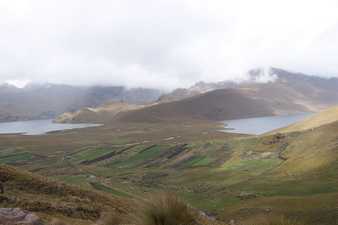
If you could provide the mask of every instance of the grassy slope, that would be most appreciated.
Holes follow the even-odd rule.
[[[196,210],[186,206],[185,203],[181,203],[177,201],[175,195],[169,194],[154,195],[148,200],[138,198],[132,201],[129,196],[98,183],[92,184],[99,192],[89,190],[76,186],[72,186],[29,173],[20,171],[12,167],[4,166],[0,166],[0,179],[5,185],[6,189],[5,194],[0,195],[0,207],[12,208],[17,207],[36,213],[47,224],[57,218],[59,220],[67,224],[84,225],[96,224],[95,222],[101,220],[104,215],[110,215],[114,218],[133,224],[139,224],[138,220],[143,217],[141,213],[147,213],[145,208],[150,207],[149,202],[164,208],[158,210],[166,210],[167,205],[162,205],[161,200],[165,198],[171,199],[173,205],[167,207],[177,207],[180,203],[181,209],[188,209],[187,214],[182,216],[180,220],[189,215],[191,219],[201,222],[206,225],[220,225],[224,223],[213,220],[211,221],[207,216],[199,215]],[[165,212],[170,216],[177,215],[172,210],[176,208],[172,208]],[[114,195],[120,195],[120,198],[112,197],[104,193],[110,193]],[[158,213],[157,209],[149,208],[154,213]],[[112,224],[108,221],[107,223],[99,223],[102,224]]]
[[[53,218],[59,218],[72,224],[89,224],[98,219],[102,213],[108,210],[113,213],[120,215],[126,214],[130,207],[129,203],[123,199],[113,198],[107,195],[74,186],[70,186],[39,176],[26,172],[18,171],[12,167],[4,166],[0,166],[0,177],[2,181],[5,181],[5,194],[1,195],[0,202],[1,207],[18,207],[37,213],[46,221],[48,221]]]
[[[331,107],[331,108],[321,111],[321,112],[309,117],[304,120],[284,128],[282,128],[274,132],[274,133],[279,132],[283,133],[290,132],[302,131],[312,129],[334,122],[338,120],[338,107]]]
[[[45,136],[17,136],[7,135],[0,138],[1,157],[11,154],[29,153],[35,157],[31,159],[26,158],[14,164],[26,169],[86,188],[105,192],[115,197],[124,196],[131,199],[137,199],[151,192],[164,190],[177,193],[196,207],[217,215],[226,221],[233,218],[242,221],[251,221],[256,218],[286,216],[306,221],[310,224],[330,224],[338,217],[333,209],[337,207],[338,179],[336,172],[338,168],[337,152],[338,138],[338,123],[329,124],[316,129],[303,132],[288,133],[283,136],[273,135],[254,137],[216,132],[219,128],[216,124],[204,123],[192,123],[188,121],[180,124],[116,124],[104,127],[57,133]],[[80,161],[101,156],[107,152],[117,152],[112,158],[89,165],[82,165]],[[240,199],[241,193],[249,193],[247,198]],[[301,204],[307,204],[302,209]],[[316,217],[321,219],[316,223]],[[134,146],[124,151],[129,146]]]

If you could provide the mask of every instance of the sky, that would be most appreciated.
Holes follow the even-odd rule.
[[[29,82],[44,82],[80,85],[123,85],[129,87],[151,87],[169,89],[188,86],[198,81],[212,82],[245,78],[245,72],[251,68],[272,66],[289,70],[323,76],[338,76],[338,0],[332,0],[174,0],[19,0],[0,0],[0,82],[8,82],[21,86]]]

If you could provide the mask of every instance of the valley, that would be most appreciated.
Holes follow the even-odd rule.
[[[309,224],[330,224],[338,219],[336,211],[338,192],[337,160],[338,122],[329,123],[312,130],[297,131],[283,134],[271,134],[256,136],[219,132],[221,123],[192,120],[181,123],[135,123],[117,122],[100,127],[79,129],[52,133],[42,136],[0,135],[1,151],[0,162],[88,190],[95,190],[126,201],[142,198],[150,194],[163,191],[176,193],[193,206],[226,223],[233,219],[241,224],[249,224],[253,221],[277,220],[284,216],[290,219],[305,222]]]
[[[178,0],[142,0],[138,1],[112,0],[95,1],[87,0],[0,0],[0,225],[338,225],[338,63],[338,0],[313,1],[271,0],[254,1],[246,0],[206,1]]]

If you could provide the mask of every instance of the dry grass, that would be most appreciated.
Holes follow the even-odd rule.
[[[197,224],[194,214],[191,209],[174,194],[165,193],[163,194],[158,194],[153,197],[148,201],[145,204],[139,213],[137,220],[139,225],[193,225]]]
[[[58,219],[54,219],[50,222],[49,223],[48,225],[69,225],[64,222]]]
[[[317,128],[321,126],[335,122],[338,120],[338,107],[332,107],[308,117],[302,121],[292,124],[284,128],[282,128],[272,132],[270,133],[278,133],[276,132],[284,133],[302,131],[313,129]]]
[[[167,193],[160,194],[156,194],[146,201],[142,203],[135,203],[135,210],[129,214],[123,216],[119,214],[113,213],[104,213],[98,221],[94,225],[121,225],[125,224],[136,225],[197,225],[196,216],[192,209],[188,206],[175,195]],[[55,219],[47,225],[69,225],[59,220]]]

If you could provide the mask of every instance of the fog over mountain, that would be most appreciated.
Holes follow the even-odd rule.
[[[293,1],[259,0],[255,1],[243,0],[216,1],[186,0],[146,0],[142,1],[130,0],[102,0],[98,1],[84,0],[64,0],[54,1],[32,0],[2,0],[0,4],[0,82],[8,81],[17,85],[22,85],[29,81],[84,85],[120,85],[130,87],[143,87],[172,89],[178,87],[186,87],[198,81],[212,82],[245,78],[245,71],[260,66],[272,66],[305,73],[326,76],[334,76],[338,74],[338,65],[336,61],[338,54],[338,2],[334,0],[305,0]]]

